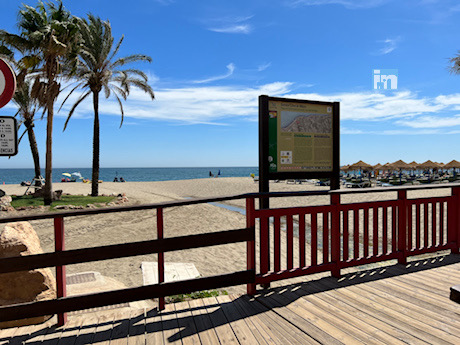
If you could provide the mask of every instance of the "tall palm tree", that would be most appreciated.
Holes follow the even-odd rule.
[[[40,178],[41,174],[38,148],[34,130],[35,115],[39,107],[37,101],[31,97],[31,82],[26,79],[16,91],[13,100],[18,107],[17,115],[19,115],[21,119],[20,123],[23,123],[26,129],[19,139],[19,143],[23,137],[27,132],[34,165],[35,176],[36,182],[35,186],[40,186],[42,182]]]
[[[38,100],[40,105],[45,107],[47,115],[46,162],[46,183],[44,189],[44,204],[49,205],[52,201],[52,138],[54,111],[54,104],[60,92],[59,77],[65,76],[63,66],[65,66],[67,73],[72,72],[77,62],[77,57],[80,40],[78,28],[78,19],[74,17],[64,8],[62,1],[58,0],[56,4],[50,1],[45,5],[41,0],[36,8],[25,5],[19,10],[18,23],[20,35],[11,34],[0,29],[0,40],[6,45],[15,49],[24,54],[22,60],[25,65],[33,67],[37,73],[32,87],[32,96]]]
[[[124,112],[121,98],[126,100],[132,86],[136,87],[147,93],[154,100],[154,93],[148,82],[148,78],[142,71],[135,69],[121,69],[124,65],[138,61],[152,61],[149,56],[137,54],[121,58],[115,58],[123,41],[123,35],[114,48],[114,39],[112,35],[111,24],[107,21],[102,21],[99,17],[89,14],[87,19],[80,20],[80,32],[82,36],[82,45],[79,56],[80,60],[75,76],[77,80],[77,84],[70,92],[64,101],[78,88],[85,90],[73,105],[70,111],[64,126],[64,131],[72,115],[79,104],[92,93],[94,114],[93,139],[92,184],[91,196],[98,196],[98,190],[100,146],[99,99],[99,93],[103,90],[107,99],[113,94],[118,102],[121,113],[121,120],[120,127],[123,125]]]

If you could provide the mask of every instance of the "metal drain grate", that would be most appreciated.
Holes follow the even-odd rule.
[[[66,277],[67,286],[68,285],[75,284],[78,284],[92,282],[96,281],[96,277],[94,272],[89,272],[87,273],[77,274],[69,276]]]

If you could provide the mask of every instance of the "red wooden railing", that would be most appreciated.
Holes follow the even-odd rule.
[[[0,259],[0,274],[46,267],[56,267],[58,299],[0,307],[0,322],[43,315],[58,314],[58,322],[60,326],[66,322],[66,312],[159,297],[159,309],[164,309],[164,297],[175,294],[242,284],[247,284],[247,294],[256,294],[256,284],[267,285],[272,281],[300,276],[306,274],[329,271],[335,276],[340,276],[340,269],[392,259],[405,263],[408,256],[448,249],[459,254],[460,238],[460,184],[417,187],[353,190],[249,194],[209,199],[197,199],[167,203],[60,212],[35,215],[0,218],[0,223],[44,219],[54,219],[55,239],[55,252],[19,257]],[[149,254],[158,253],[159,284],[66,298],[65,265]],[[64,217],[156,209],[157,225],[157,240],[146,241],[71,250],[65,250]],[[238,242],[247,242],[247,266],[245,271],[168,283],[164,283],[164,252],[211,246]],[[213,202],[234,200],[246,198],[246,228],[212,233],[170,238],[164,238],[163,210],[166,208]],[[255,198],[330,195],[329,205],[270,209],[255,209]],[[341,196],[349,194],[392,192],[397,193],[397,199],[355,203],[341,203]],[[427,189],[448,188],[452,191],[449,196],[428,198],[407,199],[407,191]]]
[[[460,194],[460,186],[456,185],[442,185],[385,189],[381,188],[362,191],[347,191],[341,190],[328,192],[331,198],[330,205],[255,210],[252,223],[257,224],[260,242],[259,257],[260,262],[257,272],[256,283],[265,285],[273,281],[314,273],[329,271],[335,276],[340,276],[340,269],[394,259],[403,264],[409,256],[449,249],[458,254],[460,238],[459,232]],[[392,200],[352,203],[341,203],[341,195],[360,193],[387,193],[392,191],[397,193],[397,198]],[[407,199],[407,191],[450,187],[451,195],[442,197]],[[287,197],[290,193],[270,193],[267,197]],[[294,236],[294,223],[299,235]],[[281,230],[283,224],[285,232]],[[268,239],[273,239],[269,244]]]

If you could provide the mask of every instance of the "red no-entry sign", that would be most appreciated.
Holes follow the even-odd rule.
[[[11,67],[4,60],[0,58],[0,109],[4,106],[10,101],[13,96],[15,92],[16,86],[16,79],[15,74]]]

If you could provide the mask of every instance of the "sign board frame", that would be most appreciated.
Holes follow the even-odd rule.
[[[261,193],[270,191],[268,185],[270,180],[301,179],[324,178],[329,178],[331,182],[331,189],[340,189],[340,102],[328,102],[285,98],[271,97],[262,94],[259,98],[259,190]],[[289,171],[283,172],[279,171],[275,172],[270,171],[269,166],[270,163],[269,158],[269,116],[269,101],[288,103],[293,103],[309,105],[322,105],[332,107],[332,168],[328,171]]]
[[[18,152],[18,146],[17,121],[15,117],[9,116],[0,116],[0,156],[15,156]],[[11,147],[7,149],[13,149],[13,152],[9,152],[5,153],[3,151],[5,145],[11,146],[11,140],[13,143]],[[4,124],[8,125],[8,121],[10,129],[12,130],[6,133],[2,133]],[[4,143],[8,141],[10,143]]]
[[[4,87],[0,94],[0,109],[4,106],[11,100],[14,95],[16,88],[16,76],[13,70],[9,64],[0,58],[0,68],[1,78],[4,79]]]

